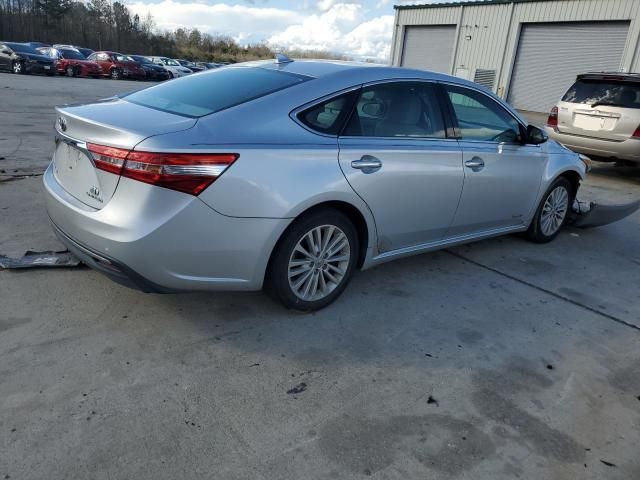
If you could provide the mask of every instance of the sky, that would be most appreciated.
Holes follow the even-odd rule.
[[[444,0],[425,0],[421,2],[414,0],[129,0],[127,4],[130,10],[144,18],[149,11],[154,18],[158,30],[172,30],[179,27],[196,28],[204,32],[232,37],[242,45],[265,42],[273,48],[319,50],[346,55],[355,59],[373,59],[386,62],[389,58],[394,16],[393,4],[434,3]]]

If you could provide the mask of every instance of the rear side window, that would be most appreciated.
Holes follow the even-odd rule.
[[[605,105],[628,108],[640,109],[640,83],[609,80],[577,80],[567,92],[562,99],[563,102],[586,104],[595,107],[599,105]]]
[[[191,117],[200,117],[229,108],[298,84],[310,79],[310,77],[283,72],[253,67],[233,67],[215,70],[204,73],[166,82],[154,87],[139,91],[123,97],[126,101],[168,112]]]
[[[370,86],[363,89],[357,101],[356,108],[344,133],[348,136],[384,137],[404,137],[445,138],[445,133],[442,113],[432,85],[427,83],[399,82],[397,83],[386,83]]]

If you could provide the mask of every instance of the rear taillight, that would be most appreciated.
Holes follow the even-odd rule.
[[[88,144],[88,149],[92,154],[96,168],[116,174],[120,174],[129,150],[92,144]]]
[[[637,138],[640,139],[640,126],[638,126],[632,135],[633,138]]]
[[[219,177],[240,155],[229,153],[172,153],[129,151],[122,149],[91,144],[87,147],[94,157],[96,168],[121,175],[138,181],[179,191],[197,196]]]
[[[554,127],[555,129],[558,125],[558,107],[554,106],[551,110],[548,117],[547,122],[547,126]]]

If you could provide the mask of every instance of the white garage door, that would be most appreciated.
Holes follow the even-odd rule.
[[[608,22],[584,23],[525,24],[522,28],[508,95],[509,102],[518,109],[537,112],[548,112],[574,82],[577,74],[593,71],[619,71],[629,25],[629,22]]]
[[[442,26],[406,26],[405,32],[401,65],[407,67],[427,70],[444,73],[450,73],[451,64],[456,31],[456,25],[444,25]]]

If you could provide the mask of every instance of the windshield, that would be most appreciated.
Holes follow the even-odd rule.
[[[113,57],[115,61],[122,62],[128,62],[132,60],[127,56],[122,54],[117,53],[113,53],[112,56]]]
[[[6,43],[4,44],[15,52],[28,53],[41,55],[42,54],[30,46],[22,44],[16,43]]]
[[[638,109],[640,106],[640,84],[636,82],[629,82],[614,80],[588,80],[578,80],[567,92],[561,100],[566,102],[593,105],[607,105]]]
[[[64,59],[80,59],[82,60],[87,59],[79,52],[74,50],[68,49],[60,49],[58,50]]]
[[[201,117],[252,100],[306,81],[310,78],[289,73],[252,67],[237,67],[210,71],[205,73],[176,80],[127,95],[124,99],[137,104],[181,115],[193,117]]]
[[[174,60],[170,59],[161,59],[161,60],[165,65],[174,66],[180,66],[180,64]]]

